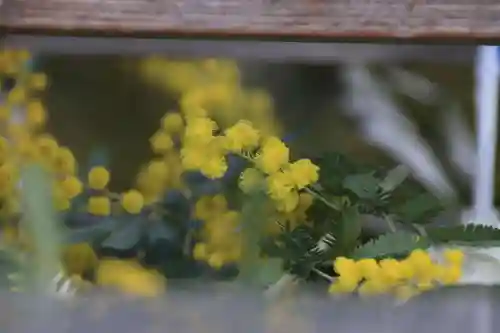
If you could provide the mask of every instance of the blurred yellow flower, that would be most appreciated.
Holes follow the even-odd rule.
[[[160,154],[164,154],[168,152],[173,149],[174,145],[174,142],[171,137],[167,132],[161,131],[159,131],[153,135],[150,139],[150,141],[151,147],[154,153]]]
[[[69,148],[65,147],[59,147],[56,152],[53,161],[53,166],[54,170],[57,174],[66,175],[71,175],[75,174],[76,170],[76,160],[73,154]]]
[[[35,142],[37,147],[38,147],[39,154],[45,159],[49,160],[54,158],[55,157],[58,150],[59,146],[56,139],[50,135],[46,134],[42,134],[35,138]]]
[[[68,176],[61,182],[61,186],[64,193],[68,199],[72,199],[81,193],[83,189],[83,185],[80,180],[76,177],[72,176]]]
[[[130,190],[122,195],[122,201],[121,199],[122,207],[123,207],[125,211],[131,214],[138,214],[142,211],[144,204],[144,199],[142,195],[139,191],[135,190]]]
[[[38,128],[44,125],[47,120],[47,116],[46,111],[41,101],[34,100],[27,103],[26,109],[26,123],[29,127],[34,128]]]
[[[25,88],[21,86],[16,86],[8,93],[7,98],[7,103],[10,105],[18,105],[26,102],[28,94]]]
[[[106,216],[110,215],[111,211],[111,204],[110,199],[106,196],[93,196],[88,199],[88,212],[93,215],[100,216]]]
[[[27,78],[27,84],[30,89],[38,90],[39,91],[47,89],[48,81],[46,74],[42,73],[31,73]]]
[[[99,166],[95,167],[94,167],[89,171],[88,178],[88,184],[91,189],[98,190],[103,190],[108,184],[110,179],[110,175],[108,170],[105,167]]]
[[[173,134],[177,134],[181,132],[184,128],[184,121],[182,117],[179,113],[175,112],[171,112],[169,113],[168,113],[163,117],[161,121],[163,130],[164,130],[168,133]]]
[[[247,168],[241,173],[239,181],[239,188],[245,193],[249,193],[262,187],[265,183],[265,179],[261,171],[254,168]]]
[[[138,262],[110,259],[105,259],[100,261],[96,276],[96,283],[101,286],[115,288],[122,292],[133,295],[147,297],[154,297],[161,296],[165,291],[166,281],[159,273],[153,270],[149,270],[143,267]]]
[[[69,276],[74,275],[80,276],[88,271],[96,269],[98,265],[98,258],[90,244],[86,243],[80,243],[76,244],[70,245],[62,249],[62,263],[67,275]]]
[[[212,119],[204,117],[199,117],[195,118],[188,118],[188,119],[184,135],[184,140],[185,144],[196,144],[200,145],[207,144],[211,141],[213,137],[214,131],[218,129],[217,125]]]

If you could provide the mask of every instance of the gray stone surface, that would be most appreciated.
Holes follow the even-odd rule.
[[[469,287],[444,289],[426,294],[403,305],[396,305],[393,299],[385,298],[369,299],[345,298],[336,300],[325,295],[324,289],[304,291],[299,295],[272,303],[266,303],[259,293],[194,291],[171,291],[165,299],[144,301],[138,300],[128,300],[118,297],[93,296],[87,299],[73,302],[49,300],[17,295],[2,295],[0,299],[0,330],[5,333],[106,333],[110,332],[129,333],[149,332],[204,333],[255,333],[259,332],[280,333],[318,333],[322,332],[351,333],[365,332],[378,333],[425,333],[493,333],[500,329],[500,322],[496,314],[500,309],[500,291],[494,287]]]

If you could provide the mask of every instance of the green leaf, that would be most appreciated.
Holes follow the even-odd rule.
[[[407,179],[410,173],[409,168],[404,165],[399,165],[394,168],[387,173],[385,177],[379,184],[379,185],[384,192],[389,192],[393,191]]]
[[[257,277],[258,283],[262,286],[267,286],[274,283],[279,280],[284,273],[283,267],[284,263],[282,259],[278,258],[268,258],[260,260],[258,268],[258,279]]]
[[[376,239],[362,245],[353,251],[353,253],[349,256],[355,259],[368,258],[391,257],[401,256],[419,248],[424,249],[430,247],[430,242],[426,239],[406,231],[398,231],[393,233],[389,233],[381,236]]]
[[[105,240],[101,243],[102,247],[106,248],[110,248],[118,250],[125,250],[133,248],[141,239],[143,235],[144,225],[143,221],[143,217],[134,217],[132,218],[120,219],[120,225],[116,229],[112,231],[111,235]]]
[[[69,228],[66,228],[63,239],[63,243],[67,245],[85,242],[92,243],[96,240],[103,239],[107,237],[113,230],[117,224],[116,220],[112,218],[108,218],[102,220],[96,225],[88,227],[78,228],[73,229]]]
[[[365,199],[369,199],[376,198],[378,194],[380,188],[379,186],[380,180],[375,177],[373,172],[363,174],[353,175],[346,177],[343,183],[344,188],[348,189],[356,194],[360,198]]]
[[[153,221],[149,221],[150,223],[148,227],[148,234],[149,242],[154,243],[161,240],[175,240],[177,236],[172,227],[168,225],[161,220],[155,220]]]
[[[343,191],[343,182],[346,176],[355,172],[356,168],[344,155],[337,153],[327,153],[320,158],[314,161],[320,168],[319,187],[332,195],[341,195]]]
[[[333,222],[333,230],[332,234],[339,242],[343,248],[348,248],[354,245],[359,237],[361,233],[362,227],[360,217],[357,206],[353,205],[345,210],[342,215],[342,218],[338,221]]]
[[[432,195],[428,193],[423,193],[416,196],[406,202],[398,208],[396,210],[396,214],[400,217],[401,222],[408,223],[423,224],[431,222],[431,218],[435,216],[444,209],[438,199]]]
[[[500,246],[500,229],[489,226],[472,224],[468,224],[459,226],[443,227],[425,228],[427,235],[432,242],[438,244],[451,244],[456,245],[488,247],[489,246]]]

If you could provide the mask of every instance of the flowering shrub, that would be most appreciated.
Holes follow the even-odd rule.
[[[3,206],[3,243],[10,248],[29,253],[32,236],[14,222],[24,213],[19,207],[20,183],[25,165],[40,164],[52,180],[54,207],[61,222],[63,247],[61,258],[66,274],[85,277],[91,270],[95,284],[115,286],[125,291],[153,295],[164,290],[158,271],[167,277],[198,277],[227,268],[236,268],[243,281],[268,286],[287,273],[305,280],[316,274],[331,282],[330,291],[335,294],[357,292],[364,295],[394,292],[403,298],[434,287],[460,282],[463,255],[457,246],[464,245],[482,246],[500,240],[500,231],[486,227],[470,226],[433,227],[427,223],[445,206],[404,177],[392,184],[395,172],[360,166],[333,152],[318,159],[293,158],[278,125],[274,123],[272,99],[264,91],[246,89],[240,85],[238,69],[234,62],[223,60],[183,61],[152,58],[144,61],[139,69],[146,79],[162,87],[177,100],[178,109],[167,112],[159,122],[159,130],[148,139],[155,157],[139,170],[133,188],[123,193],[115,193],[107,187],[113,174],[105,166],[95,166],[82,178],[78,176],[77,162],[70,150],[43,130],[48,118],[39,94],[49,83],[43,74],[31,72],[27,65],[29,53],[3,50],[0,54],[0,76],[4,84],[0,118],[3,131],[0,140],[0,189]],[[387,229],[369,234],[362,219],[367,215],[379,218]],[[424,250],[433,245],[444,245],[451,248],[446,252],[446,262],[440,262]],[[160,249],[156,258],[149,255],[153,248]],[[109,259],[111,257],[125,257],[133,261]],[[175,272],[174,266],[184,267],[185,271]]]

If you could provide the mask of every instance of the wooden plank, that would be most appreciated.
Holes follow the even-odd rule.
[[[72,34],[105,34],[162,36],[183,35],[251,36],[260,38],[264,36],[283,37],[320,37],[331,39],[365,38],[369,39],[392,38],[414,39],[419,38],[455,38],[468,39],[500,37],[500,2],[495,0],[270,0],[4,0],[0,12],[0,25],[11,32],[20,32]]]

